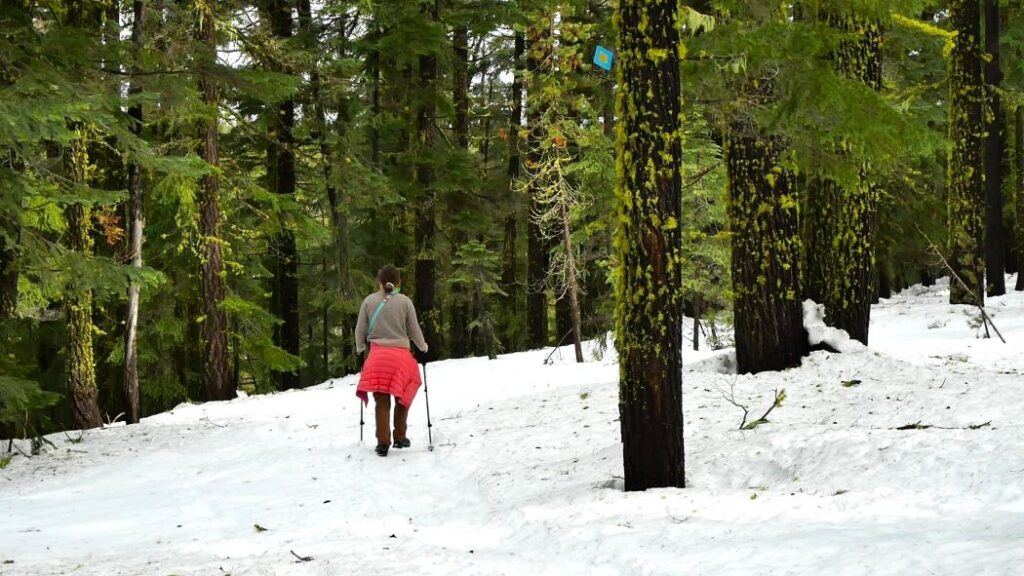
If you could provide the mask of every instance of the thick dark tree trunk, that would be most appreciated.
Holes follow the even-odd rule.
[[[754,373],[797,367],[807,350],[807,338],[802,323],[802,308],[800,300],[800,239],[795,204],[792,200],[792,175],[785,171],[776,171],[783,148],[778,140],[758,135],[747,135],[736,129],[729,137],[725,151],[731,200],[729,210],[732,232],[732,269],[737,362],[739,373]]]
[[[204,239],[200,259],[200,281],[203,306],[203,358],[205,389],[208,401],[233,399],[237,395],[228,374],[227,317],[222,305],[225,299],[224,265],[221,247],[221,230],[219,202],[219,177],[215,172],[202,177],[198,193],[199,231]],[[198,88],[203,101],[211,110],[209,117],[201,122],[199,153],[205,162],[215,169],[219,164],[219,136],[217,115],[213,111],[219,107],[219,87],[212,70],[216,63],[217,43],[215,30],[216,0],[210,0],[201,5],[201,11],[197,19],[198,38],[202,48],[202,59],[199,65]]]
[[[1002,196],[1004,139],[1005,124],[999,91],[1002,80],[1002,72],[1000,66],[1000,17],[998,0],[984,0],[985,10],[985,35],[986,51],[990,56],[985,65],[986,94],[988,98],[989,111],[986,115],[985,159],[985,194],[986,208],[985,231],[985,263],[987,295],[991,297],[1005,294],[1006,290],[1004,273],[1005,267],[1005,240],[1003,232],[1003,200]]]
[[[548,243],[543,237],[539,224],[532,218],[527,218],[527,241],[527,345],[532,348],[540,348],[549,345],[548,322],[547,274],[549,263]],[[544,137],[544,130],[542,126],[542,99],[539,86],[539,79],[534,78],[527,90],[528,105],[527,122],[529,131],[527,138],[527,165],[537,165],[541,160],[541,143]],[[550,63],[549,45],[552,26],[549,15],[544,17],[546,26],[542,29],[535,24],[528,29],[528,40],[526,66],[531,74],[541,74]],[[536,198],[537,192],[532,184],[527,191],[531,214],[538,209]]]
[[[125,357],[124,390],[125,420],[130,424],[138,423],[140,417],[139,404],[139,382],[137,348],[137,341],[140,288],[136,281],[129,284],[125,334]],[[141,168],[137,163],[130,163],[128,167],[129,254],[132,260],[132,266],[139,270],[142,266],[143,230],[144,226],[142,177]],[[146,12],[146,0],[134,0],[133,5],[133,21],[131,39],[135,60],[132,72],[137,73],[140,69],[139,62],[142,56],[143,44],[143,28]],[[133,121],[132,130],[135,135],[141,135],[143,127],[143,110],[141,104],[134,104],[128,112]],[[129,89],[129,94],[138,95],[142,90],[134,77]]]
[[[844,190],[832,180],[815,180],[810,183],[806,219],[809,228],[804,295],[825,305],[825,320],[829,325],[845,330],[853,338],[867,344],[871,305],[874,293],[874,281],[877,193],[869,168],[865,166],[861,172],[861,182],[855,189]],[[834,55],[836,67],[847,77],[864,83],[877,90],[881,90],[882,32],[878,23],[865,22],[851,16],[828,15],[827,19],[833,27],[856,36],[842,42]]]
[[[433,97],[436,89],[437,71],[437,57],[431,53],[419,56],[420,103],[417,115],[417,128],[421,153],[416,168],[416,177],[422,197],[415,216],[415,289],[414,302],[425,338],[430,346],[430,355],[435,358],[440,348],[438,311],[436,307],[436,289],[437,273],[434,249],[436,234],[435,209],[437,193],[435,168],[426,152],[433,147],[436,137],[436,108]],[[436,22],[438,17],[438,0],[434,0],[421,5],[425,17],[432,22]]]
[[[18,282],[19,274],[17,266],[17,247],[20,237],[20,231],[15,223],[9,223],[5,220],[0,231],[0,319],[13,317],[16,313],[18,304]],[[0,170],[9,170],[13,172],[19,169],[18,162],[13,152],[0,147]]]
[[[73,292],[67,299],[67,315],[66,372],[74,426],[81,429],[96,428],[102,424],[98,403],[93,346],[93,325],[92,321],[93,299],[91,290],[74,287]],[[66,209],[68,248],[86,258],[92,253],[92,241],[90,237],[90,211],[84,204],[73,204]],[[79,125],[75,128],[79,135],[66,151],[65,163],[69,180],[76,184],[85,184],[88,159],[84,128]]]
[[[983,304],[985,294],[984,285],[984,234],[986,210],[982,151],[984,126],[983,106],[985,98],[985,89],[982,76],[980,43],[980,0],[949,0],[949,17],[951,29],[958,34],[953,38],[949,65],[950,138],[952,144],[947,172],[949,217],[949,263],[953,271],[968,288],[964,289],[956,280],[950,280],[950,304]]]
[[[1015,111],[1015,159],[1016,177],[1015,202],[1018,267],[1017,279],[1015,286],[1015,291],[1024,291],[1024,105],[1018,105]]]
[[[272,313],[283,321],[274,328],[274,343],[293,356],[300,357],[300,336],[298,280],[298,260],[295,236],[287,219],[282,219],[281,228],[274,238],[274,257],[271,303]],[[296,187],[295,163],[293,129],[295,120],[295,100],[289,97],[270,112],[267,152],[268,187],[270,191],[287,198],[294,198]],[[275,38],[285,42],[293,36],[292,2],[286,0],[270,0],[268,8],[271,31]],[[291,389],[301,386],[299,370],[279,374],[278,389]],[[287,67],[277,63],[270,63],[277,72],[288,72]]]
[[[663,487],[684,487],[685,477],[682,405],[682,243],[678,223],[681,218],[681,148],[678,7],[676,0],[619,0],[616,20],[619,30],[618,96],[617,101],[618,121],[622,123],[617,141],[619,230],[616,246],[620,275],[617,298],[616,344],[620,363],[620,410],[625,486],[627,492]]]
[[[18,298],[17,246],[20,240],[20,232],[16,223],[11,222],[7,219],[0,219],[0,279],[0,319],[12,317],[16,314]],[[17,172],[20,167],[14,150],[0,145],[0,171]],[[0,53],[0,87],[8,87],[14,82],[14,78],[10,72],[9,63]],[[31,25],[31,17],[29,11],[21,10],[21,20],[7,22],[12,30],[15,26],[26,28]],[[10,8],[22,8],[19,2],[10,3]],[[5,189],[0,194],[8,194]]]
[[[96,428],[102,425],[98,403],[93,344],[93,291],[77,285],[77,278],[72,278],[65,302],[67,316],[65,369],[68,390],[71,402],[73,426],[80,429]],[[74,138],[64,150],[65,177],[71,186],[83,186],[87,184],[89,158],[86,128],[81,122],[68,121],[68,127]],[[90,234],[91,226],[91,211],[87,205],[77,202],[66,207],[67,230],[65,236],[68,249],[79,254],[82,259],[91,257],[93,244]],[[76,0],[69,3],[67,16],[69,26],[82,29],[88,24],[94,25],[100,21],[99,15],[91,12],[82,0]]]
[[[507,204],[509,212],[505,216],[501,280],[502,288],[507,295],[501,330],[502,343],[506,351],[519,350],[521,341],[515,328],[518,322],[522,294],[518,271],[519,264],[517,240],[518,236],[518,204],[516,188],[520,172],[521,159],[520,153],[524,89],[523,77],[525,46],[525,39],[522,33],[516,33],[514,41],[514,54],[511,115],[509,125],[508,141],[509,147]]]
[[[453,97],[455,108],[455,116],[453,128],[458,147],[468,153],[469,147],[469,87],[470,89],[468,31],[464,26],[454,30],[453,39],[454,64],[453,85]],[[450,288],[451,314],[449,326],[450,352],[451,357],[460,358],[469,355],[472,351],[469,341],[468,328],[470,321],[470,295],[464,287],[455,285]],[[466,194],[461,191],[453,191],[450,196],[449,213],[453,216],[452,253],[453,258],[459,249],[466,244],[468,237],[459,220],[466,208]]]
[[[18,303],[18,273],[15,267],[16,253],[13,246],[9,246],[4,234],[9,234],[11,245],[16,235],[8,230],[0,232],[0,318],[9,318],[15,315]]]

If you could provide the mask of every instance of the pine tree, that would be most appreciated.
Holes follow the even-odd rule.
[[[102,423],[99,410],[93,347],[93,292],[73,281],[72,292],[66,299],[67,322],[66,367],[68,389],[71,396],[73,423],[76,428],[86,429],[99,427]],[[88,127],[80,121],[71,120],[67,127],[72,136],[70,144],[64,151],[63,161],[66,179],[76,192],[89,187]],[[68,248],[85,258],[91,256],[93,244],[90,234],[91,226],[91,211],[86,202],[76,202],[69,205],[66,210]],[[67,22],[73,33],[82,33],[95,27],[99,15],[89,9],[82,0],[74,0],[68,4]]]
[[[1005,268],[1003,222],[1003,149],[1005,125],[1000,94],[1002,75],[1000,63],[1000,12],[998,0],[984,0],[985,41],[988,57],[985,61],[984,71],[987,106],[985,117],[985,233],[985,262],[987,295],[991,297],[1003,295],[1006,291],[1004,272]]]
[[[531,18],[527,31],[527,56],[526,61],[527,83],[527,152],[526,167],[539,163],[546,134],[543,130],[544,99],[540,90],[541,78],[551,72],[554,14],[543,6]],[[536,223],[528,218],[527,233],[527,302],[526,311],[527,333],[527,345],[534,349],[549,345],[548,322],[547,276],[549,247]],[[527,190],[531,213],[537,210],[535,190]]]
[[[732,268],[737,369],[741,373],[755,373],[798,366],[808,346],[802,322],[802,309],[800,301],[800,259],[801,245],[798,223],[798,206],[792,173],[783,163],[784,146],[778,138],[761,135],[756,128],[735,125],[729,133],[725,149],[730,198],[729,212],[732,235]]]
[[[1016,174],[1015,183],[1015,201],[1018,268],[1017,279],[1015,286],[1015,291],[1024,291],[1024,104],[1018,104],[1015,113],[1015,170]]]
[[[452,36],[452,48],[454,59],[454,70],[452,76],[452,90],[455,107],[455,115],[453,128],[458,148],[468,154],[470,142],[469,105],[470,74],[469,69],[469,34],[465,24],[459,23],[456,27]],[[468,326],[470,322],[469,300],[459,285],[453,285],[450,297],[452,304],[449,328],[450,355],[455,358],[466,357],[470,352],[468,337]],[[457,217],[466,211],[466,194],[462,190],[451,193],[448,209],[450,214]],[[457,255],[458,251],[468,240],[466,233],[459,226],[455,226],[452,235],[452,244],[453,260]]]
[[[419,206],[415,214],[415,288],[414,303],[418,312],[425,339],[431,344],[431,354],[436,355],[439,348],[440,325],[437,292],[437,264],[434,251],[437,229],[436,220],[437,178],[436,169],[429,156],[435,145],[437,116],[435,98],[438,69],[437,54],[431,52],[419,55],[419,79],[420,101],[417,113],[417,132],[419,140],[420,159],[416,166],[416,180],[422,195]],[[436,26],[438,18],[438,0],[430,0],[421,4],[421,12],[428,26]]]
[[[300,357],[300,334],[298,268],[298,257],[295,235],[292,225],[286,217],[282,223],[274,243],[274,276],[272,288],[272,311],[282,322],[275,328],[274,341],[277,346],[293,356]],[[293,97],[289,96],[269,111],[269,131],[267,151],[267,166],[268,188],[286,201],[294,201],[296,186],[295,141],[293,134],[295,123],[295,102]],[[269,0],[266,10],[272,36],[284,46],[293,36],[292,3],[288,0]],[[279,388],[290,389],[300,386],[300,371],[297,369],[280,373]],[[290,67],[284,62],[285,56],[275,53],[270,64],[275,71],[286,74],[291,73]]]
[[[617,143],[619,228],[615,247],[619,263],[616,322],[616,345],[620,361],[620,411],[626,491],[663,487],[683,487],[685,483],[681,375],[682,297],[680,220],[681,216],[680,177],[681,149],[678,7],[674,0],[620,0],[616,20],[619,32],[617,115],[619,119]]]
[[[951,40],[952,46],[949,59],[950,156],[947,175],[948,185],[950,254],[949,261],[953,271],[967,287],[967,291],[956,281],[950,282],[950,304],[981,304],[984,298],[984,259],[983,255],[985,211],[983,144],[984,123],[983,108],[985,93],[982,77],[980,42],[980,0],[949,0],[950,24],[957,35]]]
[[[825,319],[830,325],[847,331],[852,338],[867,344],[875,280],[874,276],[878,195],[877,184],[873,183],[870,166],[863,166],[858,186],[844,189],[832,179],[815,179],[810,183],[806,217],[809,234],[805,292],[808,296],[825,305]],[[842,40],[834,56],[837,68],[847,77],[881,91],[882,73],[882,33],[880,24],[851,13],[827,13],[824,18],[830,25],[853,37]]]
[[[218,112],[220,97],[215,70],[217,50],[216,25],[217,5],[215,0],[208,0],[199,5],[196,27],[200,56],[198,78],[198,89],[202,102],[207,106],[206,117],[200,124],[199,155],[213,171],[201,177],[198,197],[199,229],[203,239],[199,273],[202,297],[203,321],[203,364],[206,398],[210,400],[227,400],[235,397],[236,393],[228,372],[227,316],[223,306],[225,299],[224,266],[222,250],[220,195],[220,177],[215,171],[219,164],[219,145]]]
[[[139,311],[140,287],[138,281],[132,281],[129,286],[125,330],[124,356],[125,368],[124,380],[125,418],[129,424],[138,423],[140,416],[139,395],[138,340],[137,336]],[[129,251],[133,267],[141,270],[144,229],[142,167],[136,162],[130,162],[128,167],[129,215],[130,219],[129,242]],[[143,33],[146,12],[146,0],[134,0],[132,5],[133,17],[131,40],[134,61],[133,74],[139,74],[144,45]],[[129,110],[129,116],[133,119],[132,131],[137,137],[143,133],[143,109],[141,103],[135,103]],[[137,79],[134,77],[128,93],[137,97],[142,91]]]
[[[506,303],[502,317],[502,343],[506,350],[517,350],[520,344],[516,327],[518,323],[517,315],[521,309],[521,290],[519,278],[518,237],[519,220],[516,196],[516,183],[519,178],[521,167],[521,159],[520,155],[524,91],[524,57],[526,50],[525,36],[518,31],[514,37],[513,68],[513,82],[511,88],[511,111],[507,136],[509,145],[507,175],[508,181],[507,201],[509,209],[504,219],[503,235],[501,288],[506,295]]]

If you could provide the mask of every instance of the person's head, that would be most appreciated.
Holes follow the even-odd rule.
[[[377,280],[381,288],[388,294],[392,293],[401,283],[401,278],[399,269],[392,265],[386,265],[379,270],[377,276]]]

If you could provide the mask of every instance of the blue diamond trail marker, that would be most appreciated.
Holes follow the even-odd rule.
[[[611,71],[614,58],[614,53],[610,50],[602,46],[598,45],[596,49],[593,62],[597,66],[607,71]]]

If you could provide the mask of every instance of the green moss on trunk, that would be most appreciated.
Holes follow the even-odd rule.
[[[725,152],[728,172],[730,200],[729,211],[732,234],[732,269],[737,360],[739,373],[755,373],[798,366],[807,348],[806,334],[802,324],[802,307],[800,301],[800,267],[801,245],[798,223],[798,211],[792,175],[779,164],[783,146],[778,140],[761,135],[743,133],[741,128],[735,126],[727,141]]]
[[[981,71],[980,32],[980,9],[978,0],[951,0],[949,5],[950,23],[957,36],[952,41],[949,65],[950,135],[951,148],[947,173],[949,224],[949,264],[968,289],[964,289],[957,281],[951,281],[950,303],[958,304],[982,303],[984,298],[984,272],[983,241],[985,214],[983,147],[984,119],[982,114],[985,92]]]
[[[676,0],[620,0],[616,20],[619,31],[617,158],[618,185],[616,190],[619,222],[615,246],[619,267],[616,319],[616,345],[620,360],[620,408],[626,489],[631,491],[659,487],[683,487],[685,482],[681,383],[682,263],[680,228],[681,208],[681,114],[678,17]]]
[[[853,338],[867,344],[870,319],[870,308],[874,295],[877,203],[878,193],[872,181],[870,167],[864,166],[861,172],[860,184],[854,189],[844,189],[831,180],[814,180],[810,186],[806,212],[808,247],[805,295],[825,305],[826,323],[846,331]],[[877,90],[881,90],[882,30],[877,23],[865,21],[852,15],[829,14],[826,18],[831,26],[852,35],[841,43],[834,55],[835,67],[847,77],[864,83]]]
[[[77,428],[86,429],[99,427],[102,423],[99,411],[93,348],[92,294],[90,290],[73,286],[66,302],[67,315],[66,374],[72,409],[73,424]],[[85,258],[91,254],[92,246],[90,235],[90,211],[84,204],[73,204],[66,209],[68,228],[66,235],[69,248]],[[81,126],[75,126],[78,137],[65,152],[65,166],[70,182],[79,185],[85,185],[88,164],[87,145]]]

